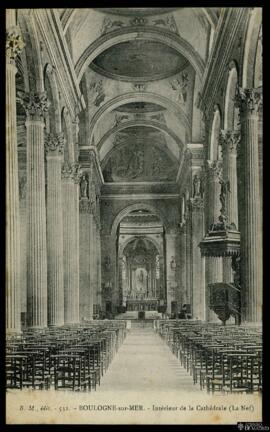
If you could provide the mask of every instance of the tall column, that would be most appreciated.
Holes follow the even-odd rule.
[[[182,301],[182,305],[188,303],[187,298],[186,276],[186,270],[187,272],[186,265],[186,236],[187,238],[186,229],[186,225],[183,225],[180,229],[179,243],[180,255],[180,265],[179,263],[180,269],[180,281],[181,285]]]
[[[227,224],[235,226],[235,229],[238,229],[238,202],[237,179],[237,149],[239,145],[240,139],[240,132],[232,130],[221,130],[220,138],[222,147],[223,163],[223,181],[228,182],[229,186],[228,192],[226,196],[226,208]],[[233,282],[233,275],[230,257],[223,257],[223,281],[229,283]]]
[[[34,328],[42,328],[47,326],[47,254],[46,231],[45,178],[44,153],[44,116],[49,107],[49,103],[45,92],[39,93],[31,93],[22,96],[22,102],[25,108],[27,115],[26,127],[27,135],[27,200],[28,222],[28,234],[27,291],[27,316],[28,326]]]
[[[176,269],[177,265],[176,260],[176,242],[177,234],[172,232],[165,234],[166,240],[166,271],[167,303],[167,311],[170,315],[171,311],[171,302],[175,300],[176,291],[177,287],[176,274]]]
[[[89,261],[92,253],[91,248],[91,238],[92,234],[91,229],[91,220],[92,222],[90,203],[89,199],[86,197],[82,197],[80,200],[80,301],[81,313],[82,317],[89,320],[93,320],[93,292],[91,288],[90,281],[90,263]]]
[[[242,214],[241,220],[242,224],[241,229],[241,294],[242,322],[261,322],[262,316],[262,227],[260,211],[259,161],[258,148],[258,111],[262,103],[262,94],[254,89],[239,89],[238,102],[240,106],[241,118],[241,143],[240,152],[243,181],[242,185],[243,189],[243,195],[240,200],[241,204],[240,210]]]
[[[93,181],[90,181],[89,187],[90,207],[90,216],[89,214],[90,222],[90,227],[89,231],[90,239],[90,254],[89,258],[90,272],[90,287],[91,295],[93,303],[92,306],[93,311],[93,305],[97,303],[97,265],[96,232],[96,213],[97,209],[96,202],[97,204],[95,185]]]
[[[20,285],[20,222],[19,199],[18,168],[17,133],[16,116],[16,92],[15,77],[17,70],[15,66],[15,59],[24,46],[24,44],[16,28],[15,10],[6,10],[6,17],[7,32],[6,41],[6,330],[7,334],[13,334],[20,333],[21,328]]]
[[[207,172],[208,184],[206,211],[206,218],[207,224],[205,228],[208,231],[212,225],[218,223],[218,218],[220,214],[221,203],[220,202],[220,194],[221,190],[220,179],[222,171],[222,161],[208,161],[208,168]],[[206,257],[205,260],[206,293],[206,319],[209,321],[213,321],[217,322],[219,321],[216,315],[213,311],[209,309],[209,290],[208,285],[212,283],[221,282],[223,281],[223,261],[222,257]]]
[[[192,312],[193,318],[197,318],[201,320],[205,320],[205,259],[201,255],[200,251],[199,244],[203,238],[204,232],[204,216],[203,212],[204,206],[203,199],[198,197],[199,198],[191,198],[190,201],[191,212],[192,234]]]
[[[97,303],[100,307],[100,309],[102,305],[102,301],[101,282],[101,246],[100,231],[100,227],[101,226],[97,225],[96,235],[97,255]]]
[[[61,170],[64,141],[63,134],[47,134],[45,144],[47,164],[47,238],[48,282],[48,326],[60,326],[64,324],[64,291],[63,258],[63,228],[62,205],[61,174]]]
[[[192,299],[192,294],[191,290],[192,284],[192,250],[191,246],[192,238],[192,230],[191,215],[189,214],[186,220],[186,290],[187,304],[191,305]]]
[[[81,175],[81,170],[79,165],[76,161],[73,165],[73,178],[74,182],[73,186],[74,190],[74,203],[73,201],[74,209],[74,224],[73,228],[74,232],[74,248],[73,257],[74,265],[73,269],[74,273],[73,275],[74,291],[75,291],[73,300],[75,304],[74,309],[74,322],[77,323],[80,321],[79,312],[79,296],[80,292],[79,288],[80,282],[80,258],[79,260],[80,252],[80,244],[79,213],[79,198],[80,196],[79,187]]]
[[[64,320],[65,324],[79,323],[79,210],[78,187],[78,179],[80,175],[78,164],[71,164],[65,163],[62,169],[62,182],[63,204],[63,234],[64,256]]]

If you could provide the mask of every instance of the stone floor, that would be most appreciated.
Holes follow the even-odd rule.
[[[145,327],[140,326],[132,327],[102,380],[97,392],[112,391],[116,392],[128,390],[131,392],[158,392],[162,391],[171,392],[179,391],[197,392],[201,390],[193,384],[192,378],[180,364],[179,360],[172,354],[169,348],[153,328]]]

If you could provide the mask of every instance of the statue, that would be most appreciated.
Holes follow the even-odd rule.
[[[88,198],[88,181],[86,176],[85,173],[82,177],[80,184],[80,188],[81,198]]]
[[[198,175],[196,173],[193,180],[193,198],[198,197],[200,196],[201,192],[201,181]]]
[[[221,209],[221,217],[220,219],[222,222],[226,220],[227,218],[227,213],[226,198],[228,191],[230,194],[230,184],[229,180],[223,181],[225,180],[220,179],[221,188],[220,195],[220,201],[222,206]]]

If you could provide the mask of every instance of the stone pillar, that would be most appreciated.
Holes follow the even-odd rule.
[[[240,132],[232,130],[222,130],[220,136],[221,143],[222,147],[223,161],[223,180],[229,183],[229,189],[226,198],[226,209],[227,223],[235,225],[235,229],[238,229],[238,213],[237,168],[237,149],[239,145],[240,139]],[[230,257],[223,257],[223,281],[229,283],[233,282],[233,275]]]
[[[90,289],[92,296],[93,304],[97,304],[97,247],[96,238],[97,240],[96,228],[97,200],[95,186],[94,182],[90,180],[89,188],[90,210],[90,216],[89,214],[90,222],[90,228],[89,232],[90,236],[90,254],[89,258],[90,270]]]
[[[16,92],[15,77],[17,70],[15,66],[15,59],[20,52],[24,45],[22,40],[15,26],[16,22],[15,17],[15,10],[6,10],[6,17],[7,32],[6,41],[6,330],[7,334],[13,334],[20,333],[21,328],[20,285],[20,222],[19,199],[17,134],[16,115]]]
[[[26,128],[27,132],[27,200],[28,222],[28,244],[27,248],[28,252],[27,263],[27,318],[28,326],[34,328],[42,328],[47,326],[47,253],[46,230],[45,178],[44,153],[44,116],[49,106],[48,100],[45,92],[39,93],[33,93],[23,94],[22,101],[27,114]]]
[[[166,242],[166,276],[167,298],[167,311],[170,315],[171,311],[171,302],[176,300],[176,291],[177,287],[176,272],[177,265],[176,258],[176,246],[177,234],[171,232],[165,234]]]
[[[91,260],[93,251],[92,240],[92,226],[93,216],[91,213],[90,200],[86,197],[80,199],[80,250],[81,254],[80,265],[80,289],[82,316],[83,317],[89,320],[93,319],[93,293],[90,276],[91,277],[92,264]]]
[[[94,305],[97,305],[97,241],[97,235],[96,218],[94,213],[91,218],[91,227],[92,225],[90,242],[91,244],[91,256],[90,260],[91,264],[90,276],[91,284],[91,288],[93,292],[93,299]]]
[[[259,164],[258,147],[258,111],[262,102],[262,94],[254,89],[239,89],[238,102],[240,107],[241,119],[241,147],[240,149],[241,173],[243,180],[243,195],[240,199],[241,205],[240,210],[242,214],[241,218],[242,226],[240,227],[241,233],[241,307],[242,322],[261,322],[262,318],[262,228],[260,208]]]
[[[192,250],[191,246],[192,236],[192,231],[191,218],[190,214],[189,214],[186,220],[186,290],[187,304],[191,305],[192,297],[191,286],[192,288],[192,264],[191,266],[192,260]]]
[[[186,225],[183,225],[180,229],[179,248],[180,262],[179,267],[180,265],[180,283],[182,298],[182,305],[188,303],[187,300],[186,273],[187,272],[186,265],[186,244],[187,240]]]
[[[100,231],[100,227],[101,226],[97,225],[96,235],[97,255],[97,303],[100,307],[101,309],[102,304],[102,300],[101,281],[101,246]]]
[[[208,189],[207,194],[206,217],[207,222],[206,229],[208,231],[212,224],[218,223],[218,218],[220,215],[220,211],[221,207],[220,198],[221,186],[219,182],[222,174],[222,161],[208,161],[207,173],[208,183],[207,185]],[[222,257],[206,257],[205,262],[206,292],[206,319],[209,321],[220,322],[216,315],[213,311],[209,309],[209,290],[208,285],[212,283],[221,282],[223,281],[223,261]]]
[[[205,320],[205,259],[201,255],[199,244],[202,241],[204,233],[204,204],[202,198],[191,198],[190,201],[191,218],[192,230],[192,316],[196,319]]]
[[[78,164],[71,164],[65,163],[62,169],[62,182],[63,204],[63,227],[64,261],[64,320],[65,324],[79,323],[79,210],[78,187],[78,180],[80,173]]]
[[[47,134],[45,144],[47,164],[47,236],[48,284],[48,326],[60,326],[64,324],[64,296],[63,261],[63,228],[62,205],[61,174],[62,159],[64,143],[64,139],[63,134]]]

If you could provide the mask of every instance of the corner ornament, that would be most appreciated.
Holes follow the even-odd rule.
[[[64,138],[64,134],[62,133],[56,134],[50,133],[46,135],[45,140],[45,150],[47,154],[55,155],[62,155],[64,150],[65,139]]]
[[[251,114],[256,113],[259,111],[262,106],[263,101],[263,97],[262,93],[259,89],[247,88],[243,88],[239,87],[236,95],[235,100],[237,106],[240,110],[240,112],[246,112]]]
[[[38,93],[32,92],[28,93],[18,92],[19,99],[25,110],[29,119],[34,120],[40,120],[45,117],[45,115],[48,111],[50,104],[49,100],[48,100],[46,92],[42,92]]]
[[[23,41],[22,37],[16,29],[6,33],[6,54],[8,59],[11,60],[15,61],[17,56],[21,53],[22,49],[25,47],[25,43]]]

